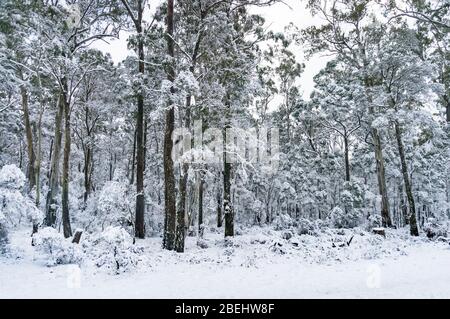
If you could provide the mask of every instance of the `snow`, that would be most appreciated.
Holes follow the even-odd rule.
[[[137,246],[141,247],[146,258],[137,269],[116,275],[94,268],[88,263],[77,265],[65,265],[46,267],[34,260],[36,252],[30,244],[30,236],[24,236],[25,232],[15,232],[10,240],[17,259],[0,257],[0,298],[450,298],[450,251],[448,243],[428,241],[424,238],[406,240],[407,230],[388,230],[386,239],[360,230],[330,231],[317,237],[306,235],[294,235],[289,240],[282,239],[282,232],[258,228],[250,231],[229,241],[221,240],[221,234],[208,234],[204,241],[208,242],[208,248],[201,248],[196,245],[196,238],[188,237],[185,254],[180,254],[161,250],[161,238],[151,238],[137,241]],[[339,232],[343,238],[353,233],[354,238],[350,246],[331,248],[330,241],[336,240]],[[284,253],[274,250],[274,246],[284,248]]]

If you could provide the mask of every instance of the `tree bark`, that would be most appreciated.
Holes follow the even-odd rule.
[[[173,143],[172,140],[172,134],[174,130],[175,118],[175,112],[172,100],[170,99],[169,104],[169,108],[166,112],[164,142],[164,152],[163,156],[164,164],[165,190],[165,226],[163,242],[163,248],[169,250],[173,250],[175,245],[176,221],[176,198],[175,187],[174,166],[172,156]],[[173,28],[174,0],[168,0],[167,19],[167,36],[168,54],[173,61],[174,55]],[[175,72],[173,64],[171,60],[167,69],[167,77],[169,81],[173,82],[175,77]],[[172,95],[174,92],[173,85],[170,90]]]
[[[53,146],[51,161],[50,173],[49,182],[49,187],[46,200],[46,214],[45,223],[47,226],[54,227],[56,222],[56,210],[55,206],[57,202],[56,198],[59,191],[59,173],[61,152],[62,140],[62,119],[64,112],[64,107],[63,96],[64,95],[60,94],[57,105],[58,108],[55,117],[55,128]]]
[[[187,183],[188,181],[189,163],[185,161],[182,165],[182,174],[180,178],[179,185],[179,193],[180,195],[176,220],[177,218],[176,229],[175,250],[178,252],[184,252],[185,241],[186,231],[186,205]],[[186,108],[185,123],[185,127],[189,129],[190,127],[190,115],[191,97],[190,93],[186,98]]]
[[[186,197],[187,191],[188,169],[188,164],[183,162],[182,169],[182,175],[180,179],[179,188],[180,197],[179,198],[178,208],[176,216],[176,229],[175,250],[178,252],[184,252],[185,241],[186,229]]]
[[[25,129],[27,144],[27,150],[29,162],[27,172],[27,176],[29,183],[29,190],[32,190],[36,184],[35,165],[35,160],[36,160],[34,148],[32,130],[29,116],[28,97],[28,92],[24,85],[20,87],[22,102],[22,108],[23,112]]]
[[[398,148],[400,159],[405,190],[407,196],[409,208],[409,215],[410,233],[414,236],[418,236],[419,234],[416,218],[415,202],[413,196],[411,182],[409,178],[403,142],[401,136],[401,131],[399,122],[396,120],[394,124]]]
[[[225,126],[224,135],[224,143],[225,143],[223,159],[224,163],[223,176],[224,185],[223,202],[223,209],[225,220],[225,237],[234,236],[234,209],[231,196],[231,164],[227,159],[226,155],[228,146],[226,145],[227,135],[227,128],[231,128],[230,119],[230,114],[231,110],[230,99],[229,95],[227,93],[226,102],[227,122]]]
[[[35,159],[35,165],[36,187],[36,197],[35,202],[37,207],[41,206],[40,205],[41,197],[41,188],[40,177],[41,173],[42,151],[42,122],[44,111],[44,103],[42,99],[41,98],[39,116],[38,120],[37,137],[37,147]]]
[[[204,185],[204,181],[202,177],[200,175],[199,190],[198,210],[198,231],[199,237],[203,237],[203,201]]]
[[[447,123],[450,123],[450,97],[449,97],[447,102],[446,111],[446,117]]]
[[[379,192],[382,198],[381,203],[381,211],[382,223],[383,227],[392,227],[392,222],[390,217],[389,204],[387,189],[386,183],[385,174],[384,160],[382,151],[381,140],[377,129],[373,128],[372,132],[374,144],[376,165],[377,171],[377,177],[379,189]]]
[[[220,188],[218,184],[217,187],[216,197],[217,207],[217,226],[218,228],[222,227],[222,212],[221,193],[221,186]],[[218,182],[220,183],[220,178]]]
[[[90,143],[86,146],[86,151],[84,155],[84,166],[83,170],[84,176],[84,189],[85,187],[84,196],[84,203],[86,203],[89,196],[90,196],[91,190],[91,181],[92,161],[92,147],[89,145]]]
[[[131,174],[130,183],[130,185],[132,185],[134,184],[135,175],[136,157],[136,145],[137,133],[136,129],[134,133],[133,144],[132,162]]]
[[[185,162],[182,166],[182,176],[180,177],[179,186],[180,196],[178,208],[177,213],[176,237],[175,250],[178,252],[184,252],[185,239],[187,227],[186,226],[186,198],[188,177],[189,167],[189,163]],[[198,54],[203,32],[201,31],[198,37],[195,45],[191,63],[190,70],[192,74],[194,73]],[[190,129],[191,119],[190,109],[191,107],[192,97],[189,93],[186,98],[185,128]],[[201,18],[203,22],[203,20],[205,13],[201,11]]]
[[[346,182],[350,182],[350,166],[349,153],[348,136],[344,136],[344,144],[345,162],[345,180]]]
[[[137,120],[136,129],[137,133],[136,136],[137,152],[136,183],[136,199],[135,234],[136,237],[141,238],[145,238],[145,223],[144,219],[145,209],[144,182],[145,156],[144,158],[144,143],[143,139],[144,132],[143,128],[144,120],[144,101],[143,88],[140,88],[137,98]],[[138,36],[138,52],[139,64],[138,62],[139,73],[143,75],[145,70],[144,61],[144,49],[142,23],[143,8],[142,4],[142,0],[138,0],[138,17],[136,25]]]
[[[69,200],[69,178],[70,164],[71,138],[70,115],[70,102],[68,99],[68,90],[67,79],[63,78],[61,82],[63,86],[62,91],[64,107],[64,124],[65,128],[64,137],[64,151],[63,162],[62,185],[62,215],[63,231],[65,238],[72,236],[71,224],[70,223]]]
[[[404,225],[408,225],[409,224],[408,213],[408,209],[403,196],[403,189],[402,184],[399,183],[398,188],[398,190],[400,202],[401,219]]]

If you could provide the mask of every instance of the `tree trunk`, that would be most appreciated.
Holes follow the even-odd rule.
[[[69,177],[70,163],[71,139],[70,116],[70,102],[68,99],[68,87],[66,78],[63,78],[61,81],[63,85],[63,89],[64,117],[65,132],[64,135],[64,151],[63,162],[62,185],[62,213],[63,233],[66,238],[72,236],[71,224],[70,224],[69,201]]]
[[[182,169],[182,175],[180,179],[179,186],[179,191],[180,195],[179,199],[178,208],[176,215],[176,229],[175,250],[178,252],[184,252],[185,241],[186,229],[186,196],[187,192],[188,170],[188,164],[183,162]]]
[[[234,236],[234,210],[231,195],[231,164],[227,159],[226,155],[228,146],[226,145],[227,135],[227,128],[231,128],[230,119],[230,113],[231,109],[230,102],[230,98],[228,93],[226,98],[227,116],[227,122],[225,126],[224,135],[224,143],[225,143],[223,159],[224,163],[223,178],[224,183],[223,204],[223,209],[225,220],[225,237]]]
[[[130,181],[130,185],[133,185],[134,183],[135,175],[136,157],[136,146],[137,132],[136,129],[134,133],[133,146],[132,161],[131,176]]]
[[[377,173],[378,184],[379,188],[379,192],[382,198],[381,205],[381,209],[382,223],[383,227],[391,227],[392,225],[389,209],[389,203],[386,183],[385,174],[384,160],[382,151],[381,140],[377,129],[373,128],[372,132],[374,144]]]
[[[27,144],[27,150],[29,162],[28,163],[27,176],[29,183],[29,190],[32,190],[36,184],[35,165],[35,154],[33,142],[33,138],[31,125],[29,115],[28,98],[28,94],[27,90],[24,85],[20,87],[22,102],[22,108],[24,115],[24,121],[25,129]]]
[[[405,225],[409,224],[408,213],[407,205],[406,204],[403,195],[403,189],[401,184],[399,183],[398,189],[400,201],[400,207],[402,219],[401,219],[404,225]]]
[[[169,250],[173,250],[175,245],[176,221],[176,200],[175,187],[174,166],[172,156],[173,143],[172,140],[172,134],[174,130],[175,112],[173,102],[170,97],[169,108],[166,112],[166,116],[164,142],[164,153],[163,157],[164,163],[165,191],[165,228],[163,242],[163,248]],[[173,34],[173,30],[174,0],[168,0],[167,19],[167,35],[168,54],[173,60],[174,54],[174,43],[172,38]],[[167,69],[167,76],[169,81],[173,82],[175,77],[175,72],[172,60]],[[171,86],[171,94],[174,94],[174,88]]]
[[[84,155],[84,170],[83,168],[84,176],[84,189],[85,187],[84,196],[84,203],[86,203],[89,196],[91,192],[91,180],[92,160],[92,148],[89,142],[86,147],[86,151]]]
[[[64,95],[60,94],[57,105],[58,109],[55,116],[55,129],[50,171],[49,183],[49,187],[46,200],[46,213],[45,224],[48,226],[54,227],[56,222],[56,208],[55,206],[57,202],[56,198],[59,191],[59,173],[61,152],[62,140],[62,119],[64,112],[64,107],[63,96]]]
[[[199,237],[203,237],[203,197],[204,185],[204,181],[202,177],[200,175],[199,190],[198,210],[198,231]]]
[[[189,163],[187,162],[182,164],[182,176],[180,177],[179,186],[180,194],[179,207],[177,213],[176,240],[175,238],[176,244],[175,242],[177,252],[183,252],[184,250],[186,231],[187,230],[186,223],[186,199],[188,176],[189,167]],[[195,66],[203,33],[203,31],[201,31],[198,37],[195,45],[190,68],[191,73],[193,74],[195,70]],[[185,128],[190,129],[190,121],[191,123],[190,114],[190,110],[192,99],[192,97],[189,93],[186,98]],[[202,22],[205,13],[201,12],[201,16]]]
[[[346,182],[350,182],[350,166],[349,153],[348,136],[344,136],[344,143],[345,161],[345,180]]]
[[[182,164],[182,175],[179,182],[179,191],[180,195],[178,208],[177,213],[176,237],[175,250],[178,252],[184,252],[185,241],[186,227],[185,221],[186,219],[186,198],[188,177],[189,167],[189,163],[186,162]],[[190,113],[191,99],[191,95],[186,96],[186,105],[185,126],[188,130],[190,127]]]
[[[42,153],[42,121],[44,110],[44,105],[42,100],[41,98],[41,102],[38,122],[37,135],[37,148],[35,161],[36,191],[36,197],[35,202],[37,207],[41,206],[40,205],[41,197],[41,190],[40,175],[41,171]]]
[[[218,184],[217,187],[216,197],[217,207],[217,227],[222,227],[222,212],[221,193],[221,188]],[[220,179],[218,181],[220,184]]]
[[[411,183],[409,178],[407,166],[406,161],[404,148],[401,136],[401,132],[400,125],[396,119],[395,123],[395,130],[398,148],[401,164],[403,178],[405,187],[405,191],[407,196],[409,207],[409,217],[410,231],[411,235],[415,236],[419,235],[416,218],[416,214],[414,198],[413,196]]]
[[[446,108],[446,117],[447,123],[450,123],[450,98],[449,96]]]
[[[135,228],[135,236],[139,238],[145,238],[145,223],[144,219],[145,209],[144,182],[144,170],[145,164],[143,135],[144,135],[143,125],[144,123],[144,94],[140,91],[144,88],[140,88],[137,98],[137,121],[136,128],[137,160],[136,175],[136,205]],[[137,27],[138,39],[138,53],[139,61],[138,65],[140,74],[144,75],[144,48],[142,28],[142,15],[143,13],[142,0],[138,0],[138,19],[136,27]]]

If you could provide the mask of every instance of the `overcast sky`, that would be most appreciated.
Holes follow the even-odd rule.
[[[265,18],[268,29],[275,31],[283,31],[284,27],[290,23],[294,23],[297,27],[302,28],[306,27],[310,25],[320,23],[320,18],[311,16],[309,10],[305,8],[305,1],[295,0],[285,0],[284,3],[278,3],[269,7],[259,8],[253,8],[252,12],[260,14]],[[318,71],[324,67],[326,63],[330,58],[321,56],[316,56],[306,61],[301,47],[296,47],[294,50],[298,58],[299,62],[303,62],[306,66],[305,70],[300,79],[299,83],[303,91],[304,98],[308,99],[313,87],[313,77]],[[126,39],[127,35],[123,32],[120,39],[112,41],[108,44],[104,42],[97,42],[94,46],[104,51],[110,53],[115,63],[121,62],[128,54]]]

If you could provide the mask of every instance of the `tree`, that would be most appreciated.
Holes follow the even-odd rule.
[[[368,116],[373,117],[377,111],[373,101],[374,97],[372,92],[375,79],[371,71],[371,63],[370,56],[379,39],[379,27],[370,13],[370,7],[371,1],[359,0],[354,0],[343,3],[339,1],[333,1],[330,7],[322,0],[310,0],[309,6],[313,14],[320,14],[325,20],[325,24],[319,27],[311,27],[304,31],[305,40],[311,44],[310,54],[322,51],[328,51],[335,55],[359,73],[360,80],[365,88],[365,97]],[[392,226],[390,214],[388,192],[386,182],[385,164],[383,156],[382,140],[378,129],[371,127],[371,133],[377,170],[378,187],[381,198],[381,214],[384,226]]]
[[[136,164],[136,211],[135,232],[135,236],[139,238],[145,238],[145,223],[144,219],[145,209],[144,178],[145,161],[144,152],[144,101],[143,84],[142,82],[136,93],[137,103],[136,132]],[[143,16],[147,0],[135,0],[134,12],[128,0],[121,0],[121,1],[134,25],[137,39],[136,48],[138,59],[138,72],[142,80],[145,70],[144,35],[144,23]]]
[[[167,70],[167,79],[171,84],[170,89],[170,93],[168,100],[168,109],[166,109],[164,143],[164,164],[165,194],[165,215],[163,247],[168,250],[173,250],[175,247],[176,225],[176,195],[173,158],[172,157],[172,150],[173,146],[172,139],[172,135],[174,131],[175,121],[175,107],[172,99],[170,96],[175,93],[174,88],[172,83],[175,79],[174,56],[174,46],[175,46],[173,38],[174,32],[174,0],[168,0],[167,5],[167,31],[166,35],[167,39],[167,50],[170,61],[168,61]]]

